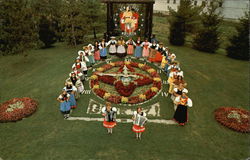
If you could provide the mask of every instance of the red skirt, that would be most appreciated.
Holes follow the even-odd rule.
[[[132,55],[134,52],[134,46],[132,45],[128,45],[127,52],[128,55]]]
[[[116,126],[116,122],[108,122],[104,120],[103,122],[103,126],[106,128],[114,128]]]
[[[145,131],[145,127],[144,126],[142,127],[137,125],[133,125],[132,130],[132,131],[136,133],[140,133]]]

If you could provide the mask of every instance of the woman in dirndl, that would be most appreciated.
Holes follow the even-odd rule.
[[[123,38],[124,37],[120,37],[120,39],[118,41],[117,46],[118,44],[117,51],[117,56],[120,58],[122,58],[126,56],[125,42]]]
[[[107,47],[106,49],[107,45],[107,42],[106,44],[105,40],[104,38],[100,44],[100,56],[101,60],[103,60],[107,59]]]
[[[116,44],[117,46],[117,41],[116,41],[114,36],[113,36],[109,38],[111,38],[111,39],[107,44],[108,47],[109,45],[109,54],[112,55],[116,55],[117,51]]]
[[[70,113],[70,109],[71,109],[69,100],[70,96],[70,94],[69,94],[65,91],[63,91],[59,96],[57,99],[57,101],[61,102],[60,103],[60,110],[64,117],[64,119],[70,118],[69,117]]]
[[[153,41],[153,42],[150,46],[150,50],[148,60],[151,62],[155,62],[155,58],[157,51],[158,46],[160,46],[155,42],[157,41]]]
[[[106,129],[107,127],[107,130],[108,134],[112,134],[114,132],[112,131],[113,129],[116,125],[116,117],[117,109],[115,107],[111,107],[111,103],[110,102],[106,102],[106,106],[102,108],[102,114],[104,117],[103,125]]]
[[[185,92],[182,92],[182,95],[177,97],[176,98],[174,102],[176,106],[177,104],[177,108],[174,114],[174,118],[173,118],[179,125],[184,126],[188,121],[188,107],[192,107],[193,103],[192,105],[192,100],[187,96]]]
[[[127,54],[129,55],[133,55],[134,53],[134,45],[136,45],[132,38],[132,36],[126,43],[127,47],[128,45],[127,50]]]
[[[148,58],[149,57],[150,47],[151,43],[147,41],[149,40],[148,39],[144,39],[146,40],[141,44],[143,46],[142,55],[144,58]]]
[[[71,108],[74,109],[77,107],[76,103],[75,94],[76,90],[77,92],[77,88],[74,86],[73,86],[72,82],[66,82],[65,85],[66,86],[62,89],[65,91],[69,94],[70,94],[70,96],[69,100]]]
[[[145,130],[145,126],[144,126],[147,120],[146,115],[146,113],[142,111],[142,109],[143,108],[139,107],[138,106],[137,111],[134,111],[132,119],[133,120],[133,124],[132,131],[136,133],[136,139],[140,139],[141,141],[141,136],[142,134]]]
[[[142,45],[141,47],[142,42],[140,38],[141,37],[138,37],[136,42],[135,43],[136,48],[135,46],[135,51],[134,55],[136,58],[140,58],[142,55]]]
[[[94,47],[94,57],[95,61],[99,61],[100,59],[100,46],[98,41],[96,41]]]

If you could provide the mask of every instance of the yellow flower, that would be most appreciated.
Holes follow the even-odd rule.
[[[154,92],[158,92],[158,88],[156,87],[151,87],[151,91]]]
[[[115,66],[115,63],[112,62],[108,64],[112,65],[110,66]]]
[[[155,72],[155,69],[151,68],[152,69],[148,69],[147,72],[151,73]]]
[[[142,64],[140,63],[138,64],[139,68],[143,68],[145,65],[146,64]]]
[[[159,82],[162,80],[159,78],[153,78],[154,81]]]
[[[110,93],[105,93],[103,97],[104,99],[108,99],[111,95]]]
[[[104,68],[100,67],[96,69],[98,70],[96,71],[100,71],[100,72],[104,71]]]
[[[131,62],[127,61],[125,61],[126,66],[127,65],[131,64]]]
[[[95,85],[94,84],[93,89],[99,89],[99,85]]]
[[[90,79],[95,80],[99,77],[96,75],[92,75],[90,78]]]
[[[139,97],[140,99],[145,100],[146,99],[146,95],[142,94],[140,94]]]
[[[127,103],[128,102],[128,98],[127,97],[123,97],[122,95],[121,102],[123,103]]]

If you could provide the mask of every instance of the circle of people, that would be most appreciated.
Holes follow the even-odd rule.
[[[92,68],[94,64],[107,59],[107,54],[113,56],[117,56],[121,58],[127,56],[133,56],[137,58],[143,58],[148,61],[151,62],[159,63],[161,68],[166,74],[167,81],[169,85],[168,93],[170,94],[173,101],[174,107],[175,112],[173,118],[179,125],[184,126],[188,121],[188,115],[187,108],[193,106],[192,101],[187,95],[188,93],[187,84],[184,79],[184,75],[179,63],[176,59],[176,55],[170,51],[169,47],[164,47],[162,43],[158,43],[157,39],[153,37],[150,42],[146,38],[143,42],[139,36],[135,42],[131,37],[126,43],[122,36],[117,42],[116,37],[111,37],[110,41],[106,42],[104,38],[101,42],[96,41],[94,45],[90,44],[88,46],[84,46],[83,49],[78,51],[78,56],[72,66],[72,70],[69,74],[69,76],[66,80],[65,85],[62,92],[57,99],[60,103],[60,110],[63,115],[65,119],[69,118],[71,111],[77,107],[76,101],[84,91],[84,83],[88,75],[88,69]],[[103,125],[107,130],[109,134],[112,134],[112,130],[116,125],[116,114],[117,110],[115,107],[111,107],[111,103],[106,102],[106,106],[102,108],[102,114],[105,118],[104,117]],[[141,133],[145,131],[145,127],[144,125],[147,121],[146,114],[141,107],[138,107],[136,111],[133,112],[133,125],[132,129],[136,134],[136,139],[141,139]]]

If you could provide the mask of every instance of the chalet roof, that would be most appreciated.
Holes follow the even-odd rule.
[[[155,3],[155,0],[101,0],[101,2],[106,3]]]

